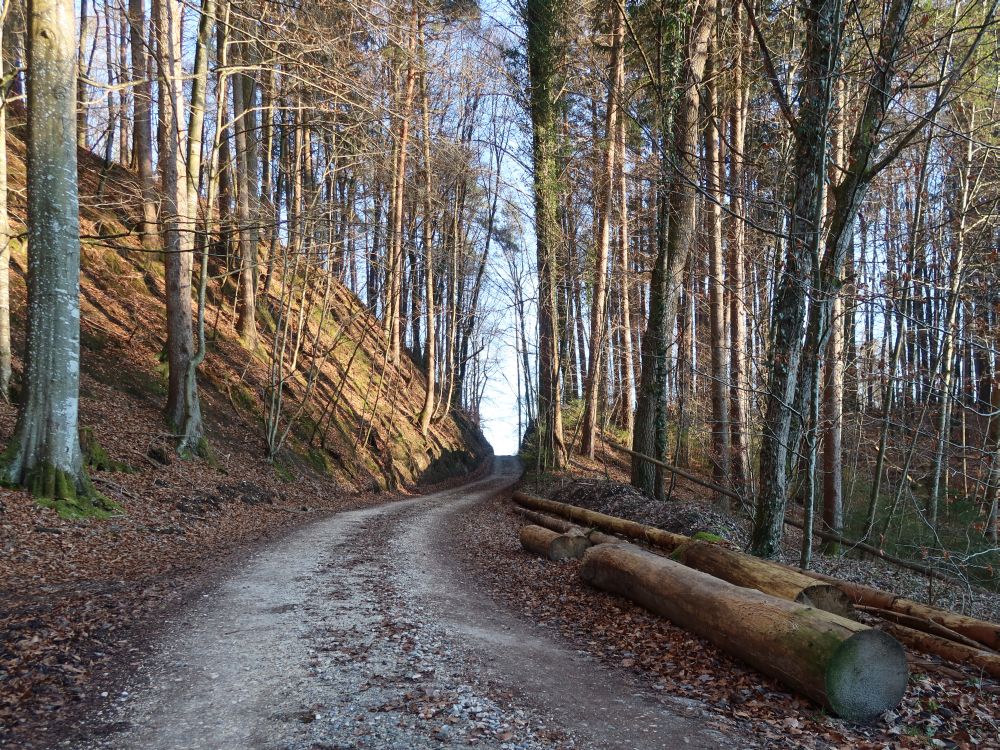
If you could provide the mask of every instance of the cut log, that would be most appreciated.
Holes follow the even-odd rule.
[[[564,533],[573,528],[581,528],[567,520],[527,509],[518,507],[517,510],[519,515],[532,524],[544,527],[556,532]]]
[[[584,534],[592,544],[611,543],[616,543],[622,540],[597,530],[583,528],[566,520],[523,508],[518,508],[520,515],[531,523],[547,528],[560,533],[567,533],[574,530]]]
[[[554,561],[569,559],[579,559],[591,544],[584,535],[577,533],[569,533],[563,534],[535,525],[529,525],[522,528],[520,532],[520,543],[525,550],[548,558]]]
[[[671,551],[682,544],[691,541],[690,537],[666,531],[625,519],[558,502],[516,491],[512,494],[514,501],[527,508],[559,516],[585,526],[597,528],[612,534],[617,534]]]
[[[881,629],[893,636],[907,646],[925,653],[935,655],[951,662],[965,665],[981,670],[994,678],[1000,679],[1000,655],[970,647],[945,638],[923,632],[903,625],[887,622],[880,626]]]
[[[866,585],[841,580],[813,571],[803,571],[806,575],[836,585],[846,593],[855,605],[863,605],[905,614],[929,621],[962,635],[994,651],[1000,651],[1000,625],[922,604]]]
[[[981,651],[989,651],[986,647],[973,640],[931,621],[911,615],[864,605],[857,605],[857,610],[874,615],[889,622],[904,626],[911,629],[919,631]]]
[[[899,704],[909,678],[905,654],[899,643],[886,633],[824,611],[733,585],[630,544],[598,545],[586,551],[581,569],[582,579],[599,588],[626,597],[698,635],[848,720],[865,721]]]
[[[708,542],[695,540],[681,546],[670,556],[685,565],[726,581],[737,586],[754,589],[773,596],[811,606],[848,618],[855,617],[854,608],[848,596],[835,585],[819,581],[792,569],[781,566]]]

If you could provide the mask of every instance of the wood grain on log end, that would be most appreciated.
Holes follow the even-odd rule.
[[[839,717],[853,721],[866,721],[874,718],[889,708],[898,705],[904,695],[909,675],[904,649],[895,638],[878,629],[865,629],[854,634],[842,642],[830,660],[826,670],[826,696],[830,707]]]

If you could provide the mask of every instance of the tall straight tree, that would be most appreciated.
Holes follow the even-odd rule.
[[[151,85],[149,78],[149,60],[146,30],[145,0],[129,0],[128,9],[132,73],[135,84],[133,88],[133,163],[138,175],[142,202],[142,209],[139,231],[143,246],[149,252],[157,247],[156,229],[157,213],[154,197],[154,180],[153,167]]]
[[[681,89],[674,110],[672,128],[672,148],[661,147],[661,181],[657,221],[658,247],[650,288],[650,312],[642,347],[642,368],[632,449],[639,455],[633,457],[631,479],[634,487],[659,498],[663,496],[663,476],[659,468],[640,456],[663,457],[666,445],[666,411],[665,394],[667,359],[685,266],[694,240],[696,203],[699,174],[698,158],[699,120],[701,94],[711,31],[716,19],[716,0],[699,0],[691,10],[690,19],[682,26],[681,64],[679,78]],[[660,84],[661,141],[666,141],[669,123],[665,87]]]
[[[617,125],[621,97],[624,86],[624,68],[620,63],[624,38],[624,3],[614,2],[612,9],[612,39],[609,70],[609,82],[607,98],[604,149],[601,172],[595,182],[598,186],[597,195],[598,228],[595,240],[595,258],[593,274],[593,296],[590,320],[591,327],[582,434],[581,454],[594,458],[597,427],[598,400],[604,369],[603,355],[607,328],[607,268],[610,251],[611,229],[616,163],[622,157],[615,152],[618,145]]]
[[[561,193],[558,157],[560,120],[559,111],[560,78],[567,7],[565,0],[526,0],[524,13],[527,35],[531,122],[533,135],[534,195],[538,285],[538,406],[536,430],[540,463],[546,467],[561,468],[567,459],[563,435],[561,400],[561,372],[559,360],[559,278],[558,261],[563,242],[559,211]]]
[[[6,140],[7,129],[6,124],[6,85],[0,91],[0,397],[8,400],[12,369],[12,354],[10,320],[10,300],[9,273],[12,237],[8,209],[8,174]],[[0,11],[0,52],[3,48],[3,28],[10,6],[10,0],[2,0],[2,11]],[[0,82],[4,79],[3,57],[0,53]]]
[[[181,27],[182,3],[177,0],[158,0],[154,3],[156,27],[160,128],[163,135],[163,149],[159,157],[162,194],[160,229],[164,254],[166,285],[168,388],[166,410],[167,421],[178,436],[178,450],[181,454],[202,453],[202,425],[195,370],[191,365],[194,356],[192,302],[192,288],[194,220],[188,215],[189,208],[184,150],[186,128],[184,121],[184,74],[181,57]]]
[[[807,0],[801,9],[806,29],[804,59],[801,67],[800,106],[794,132],[793,197],[785,262],[774,300],[767,365],[768,381],[767,402],[760,456],[760,487],[757,498],[751,549],[757,556],[772,557],[777,554],[783,528],[788,479],[787,468],[793,406],[795,400],[808,290],[819,253],[826,177],[827,138],[836,65],[839,53],[843,11],[841,0]]]
[[[705,151],[706,191],[708,195],[707,207],[709,231],[709,293],[711,368],[711,379],[713,475],[717,483],[724,484],[729,481],[730,445],[728,376],[722,210],[724,171],[722,155],[720,125],[721,114],[715,70],[715,62],[718,58],[717,39],[713,32],[709,59],[712,69],[706,71],[708,101],[706,108]],[[725,503],[724,495],[717,499]]]
[[[24,387],[16,430],[5,454],[3,472],[6,482],[29,487],[35,496],[68,503],[81,512],[101,501],[85,472],[78,431],[80,352],[79,264],[80,260],[76,138],[76,53],[73,0],[32,0],[28,5],[28,104],[27,141],[28,211],[28,318]]]

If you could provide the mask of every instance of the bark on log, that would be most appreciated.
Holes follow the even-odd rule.
[[[846,618],[854,618],[855,612],[849,597],[835,585],[822,582],[791,569],[768,562],[709,542],[695,540],[681,546],[670,557],[685,565],[738,586],[755,589],[769,595],[821,609]]]
[[[690,537],[669,532],[632,521],[516,491],[512,494],[514,501],[525,507],[559,516],[589,527],[599,528],[609,533],[622,535],[670,551],[683,544],[691,541]]]
[[[975,649],[948,639],[927,633],[899,624],[886,622],[880,628],[896,638],[908,647],[930,654],[935,655],[954,663],[966,665],[981,670],[996,679],[1000,679],[1000,655],[986,651]]]
[[[815,608],[779,599],[751,589],[741,588],[629,544],[592,546],[585,554],[580,577],[594,586],[624,596],[700,636],[847,719],[861,722],[897,705],[904,694],[908,676],[905,653],[899,643],[888,634]]]
[[[850,598],[855,605],[862,605],[909,615],[929,621],[960,634],[994,651],[1000,650],[1000,625],[922,604],[869,586],[841,580],[813,571],[808,571],[804,573],[816,579],[832,583],[842,589]]]
[[[570,559],[579,559],[591,544],[584,535],[571,533],[563,534],[535,525],[529,525],[522,528],[520,532],[520,541],[524,550],[546,557],[551,560],[556,561]]]
[[[593,529],[584,528],[563,519],[519,507],[519,512],[522,517],[531,523],[561,533],[568,533],[575,530],[583,533],[592,544],[613,543],[619,543],[621,539]]]
[[[863,612],[874,615],[889,622],[893,623],[969,647],[979,651],[987,649],[976,641],[938,624],[922,618],[889,610],[882,609],[865,605],[857,605],[857,609]]]

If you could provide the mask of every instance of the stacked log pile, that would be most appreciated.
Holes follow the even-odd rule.
[[[695,633],[845,718],[863,720],[898,704],[906,685],[906,656],[901,644],[1000,678],[1000,654],[996,653],[1000,625],[930,607],[869,587],[755,558],[723,546],[574,506],[518,492],[513,495],[522,515],[531,523],[521,534],[525,548],[553,559],[552,551],[572,546],[570,557],[582,556],[581,577],[590,584],[625,597]],[[854,621],[860,611],[883,620],[876,629]]]

